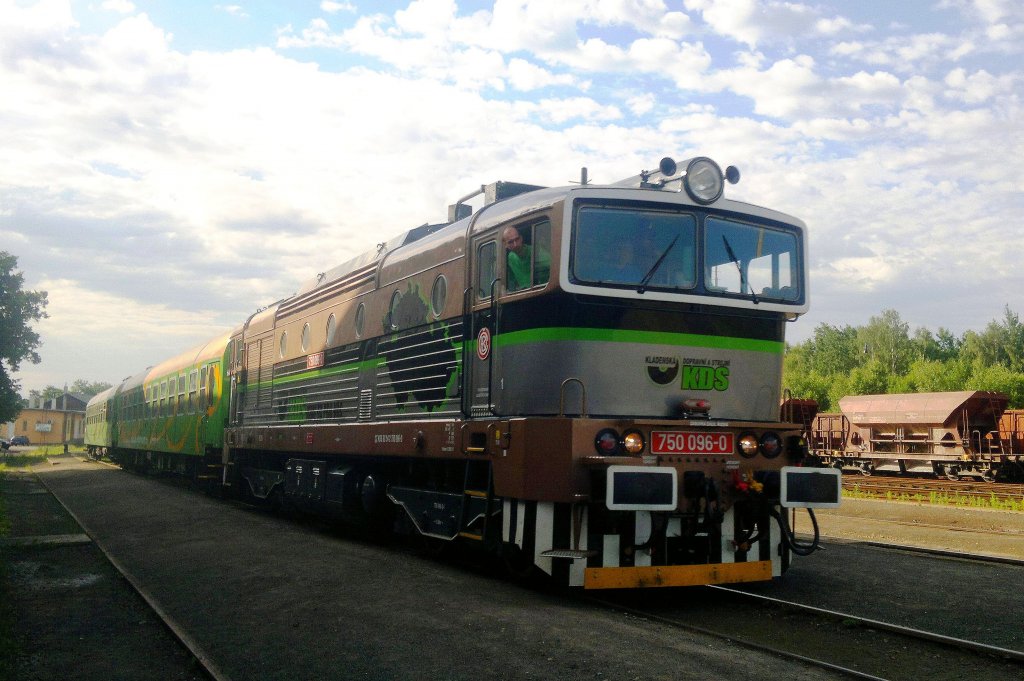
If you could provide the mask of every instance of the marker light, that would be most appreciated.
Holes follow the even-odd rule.
[[[688,163],[684,180],[684,185],[689,196],[699,204],[711,204],[722,196],[724,185],[722,172],[719,166],[709,158],[703,157],[698,157],[693,159]]]
[[[740,455],[746,458],[751,458],[755,456],[758,450],[759,443],[755,433],[743,433],[737,441],[737,445]]]
[[[766,432],[761,436],[760,443],[760,451],[765,457],[770,459],[779,456],[782,451],[782,441],[779,435],[773,432]]]
[[[632,430],[625,433],[622,439],[622,447],[629,455],[636,455],[641,453],[645,447],[645,443],[643,435],[638,431]]]
[[[684,415],[707,415],[710,411],[711,406],[709,401],[704,399],[684,399],[679,407]]]
[[[598,433],[595,439],[595,447],[598,454],[606,456],[612,456],[619,453],[619,434],[614,430],[609,428],[603,430]]]

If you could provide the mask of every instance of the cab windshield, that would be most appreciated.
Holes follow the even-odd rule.
[[[582,204],[576,213],[570,261],[571,279],[578,284],[636,291],[640,294],[650,291],[746,299],[755,304],[765,302],[800,304],[803,300],[800,232],[785,227],[730,219],[701,212],[688,212],[652,207]]]
[[[738,294],[748,296],[753,300],[796,301],[799,295],[798,278],[797,238],[795,234],[758,225],[753,225],[711,217],[707,217],[705,227],[705,286],[709,293]]]
[[[692,289],[696,282],[696,220],[692,214],[595,206],[582,206],[578,212],[573,250],[573,278],[582,283],[662,289]]]

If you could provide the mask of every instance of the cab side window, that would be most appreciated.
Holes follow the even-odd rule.
[[[506,290],[512,292],[546,284],[550,276],[550,242],[551,236],[550,221],[544,220],[539,222],[522,224],[506,227],[502,233],[502,240],[506,261]]]
[[[488,241],[479,246],[477,252],[477,279],[475,288],[477,300],[483,300],[491,297],[492,283],[496,277],[496,263],[497,245],[495,241]]]

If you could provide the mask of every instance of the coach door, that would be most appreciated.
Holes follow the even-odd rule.
[[[466,293],[465,305],[468,319],[463,327],[467,329],[464,357],[466,387],[463,391],[464,411],[473,416],[488,416],[492,414],[493,366],[493,338],[496,330],[495,325],[497,298],[501,288],[498,270],[498,255],[500,251],[500,243],[496,231],[474,238],[472,255],[471,284]]]

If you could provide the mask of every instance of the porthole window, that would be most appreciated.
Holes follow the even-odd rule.
[[[397,310],[402,297],[400,291],[396,290],[392,295],[390,304],[388,318],[390,330],[396,330],[400,327],[397,322]]]
[[[361,337],[364,329],[365,315],[365,307],[363,303],[360,303],[356,310],[355,321],[355,329],[357,337]]]
[[[446,279],[443,275],[438,275],[433,284],[431,295],[431,308],[433,316],[436,319],[442,315],[446,301],[447,288]]]
[[[284,358],[286,354],[287,344],[287,332],[282,332],[280,337],[279,352],[279,357]]]
[[[328,319],[327,323],[326,332],[327,345],[330,346],[334,344],[334,337],[337,324],[335,315],[331,314]]]
[[[310,335],[311,335],[309,323],[306,323],[302,329],[301,340],[301,344],[302,352],[307,352],[309,348],[310,344]]]

